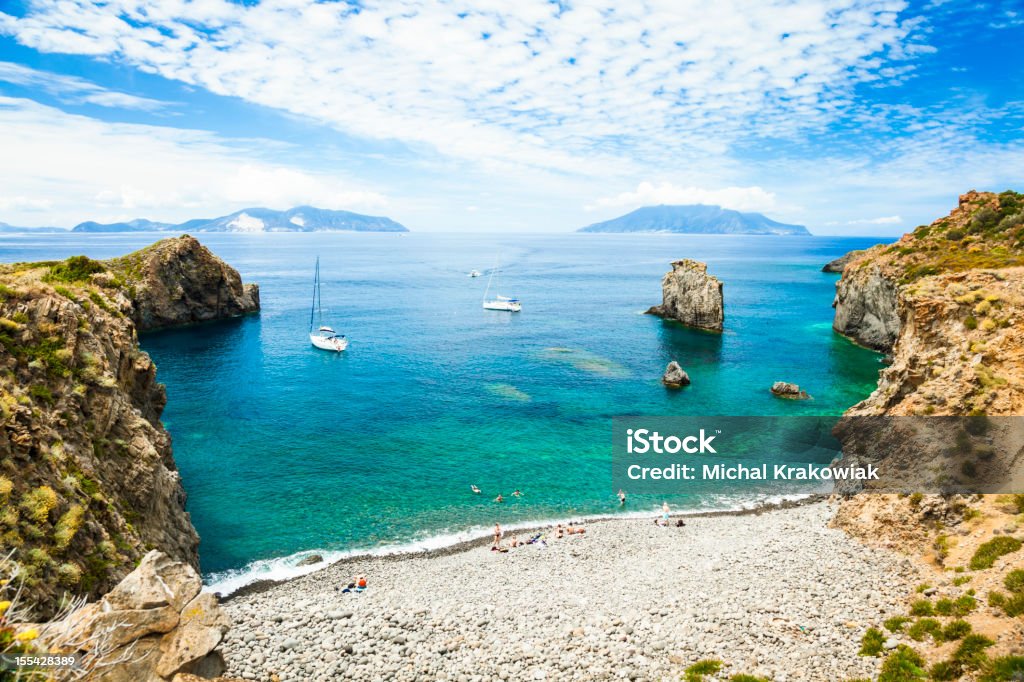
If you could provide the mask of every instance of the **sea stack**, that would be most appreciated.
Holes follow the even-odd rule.
[[[810,395],[805,392],[796,384],[788,382],[775,381],[770,389],[772,394],[778,397],[796,400],[805,400],[810,399]]]
[[[650,308],[646,313],[677,321],[688,326],[714,331],[722,331],[724,317],[723,284],[715,277],[707,274],[707,267],[705,263],[689,259],[682,259],[672,263],[672,270],[665,275],[662,281],[663,299],[662,304]]]

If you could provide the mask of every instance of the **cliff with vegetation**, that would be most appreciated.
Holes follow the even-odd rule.
[[[912,493],[857,495],[844,499],[834,522],[861,540],[897,548],[919,558],[933,578],[908,600],[908,616],[882,623],[865,645],[881,655],[899,643],[899,655],[928,671],[929,679],[1012,679],[995,675],[996,658],[1024,649],[1024,630],[1018,623],[1024,607],[1024,554],[1024,494],[972,494],[979,491],[1020,491],[1024,467],[1024,437],[1019,418],[1024,412],[1024,195],[1009,191],[998,194],[972,191],[961,196],[957,207],[947,216],[907,234],[894,244],[876,246],[850,258],[837,285],[834,328],[860,343],[890,353],[891,363],[881,373],[876,391],[848,410],[838,429],[845,459],[878,462],[887,484],[899,473]]]
[[[185,509],[185,496],[171,451],[170,439],[159,420],[167,399],[151,359],[138,348],[137,331],[238,315],[259,310],[258,289],[242,285],[239,274],[189,236],[166,240],[122,258],[99,262],[80,256],[57,262],[0,265],[0,549],[11,552],[25,586],[25,601],[37,604],[38,616],[53,614],[66,595],[100,596],[115,586],[151,548],[196,567],[198,537]]]

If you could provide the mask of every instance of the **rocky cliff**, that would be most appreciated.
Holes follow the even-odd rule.
[[[663,304],[649,308],[645,313],[675,320],[689,326],[720,332],[723,328],[724,315],[723,284],[715,277],[707,274],[707,264],[689,259],[672,262],[672,270],[664,276],[662,282]]]
[[[167,398],[149,356],[138,349],[137,330],[229,316],[258,309],[258,291],[241,285],[239,275],[195,240],[187,236],[165,240],[127,257],[101,262],[78,256],[65,261],[0,265],[0,556],[12,551],[24,582],[26,600],[36,603],[40,615],[52,614],[65,594],[97,597],[111,589],[151,549],[156,549],[196,567],[198,537],[185,509],[185,495],[172,457],[170,439],[159,420]]]
[[[848,409],[836,432],[843,445],[843,459],[878,462],[886,485],[901,475],[907,493],[858,495],[842,500],[834,523],[865,542],[883,544],[920,557],[935,573],[931,586],[914,606],[921,612],[958,599],[968,625],[989,638],[990,654],[980,653],[976,665],[986,665],[990,655],[1019,652],[1024,638],[1013,622],[1014,610],[991,596],[1012,583],[1010,572],[1020,561],[1022,495],[928,494],[943,491],[1022,490],[1024,464],[1024,344],[1024,195],[1013,193],[965,193],[951,214],[902,237],[896,244],[873,247],[849,260],[837,285],[835,328],[863,344],[891,352],[892,364],[880,372],[878,387],[867,399]],[[944,679],[959,679],[967,670],[957,660],[945,661],[948,651],[939,639],[910,644],[922,650],[925,660],[946,670]],[[977,604],[973,594],[990,595],[986,606]],[[963,575],[951,580],[943,571],[951,568]]]

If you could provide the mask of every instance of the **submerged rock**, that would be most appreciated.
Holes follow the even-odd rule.
[[[662,377],[662,383],[669,388],[680,388],[691,383],[688,375],[677,362],[673,360],[668,365]]]
[[[789,399],[803,400],[810,399],[810,395],[804,391],[796,384],[788,382],[777,381],[773,383],[771,389],[772,394],[779,397]]]
[[[723,285],[716,277],[707,274],[707,264],[689,259],[683,259],[672,263],[672,271],[666,274],[662,280],[663,298],[662,304],[650,308],[646,313],[678,321],[688,326],[714,331],[722,331],[724,318]]]

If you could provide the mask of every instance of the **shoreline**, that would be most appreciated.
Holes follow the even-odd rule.
[[[215,593],[222,604],[241,598],[262,594],[277,588],[331,568],[368,560],[403,561],[419,558],[435,558],[467,552],[490,543],[490,530],[484,530],[484,535],[433,548],[410,549],[378,553],[363,551],[335,559],[329,559],[310,565],[310,570],[281,578],[260,578],[243,584],[227,593],[211,590],[211,586],[204,585],[203,590]],[[670,519],[715,518],[725,516],[740,517],[799,507],[827,501],[831,495],[823,493],[814,493],[792,499],[759,503],[752,507],[675,513],[670,515]],[[653,510],[618,516],[609,515],[572,517],[574,522],[588,525],[610,522],[634,521],[658,516],[661,512]],[[521,527],[513,525],[504,528],[517,534],[527,534],[546,530],[559,523],[566,523],[565,519],[560,518],[548,521],[530,522]],[[303,555],[314,555],[322,553],[316,549],[297,552],[289,556],[268,560],[275,561]],[[470,528],[461,532],[471,532]]]
[[[248,680],[377,679],[681,679],[686,667],[706,658],[722,660],[727,674],[751,674],[788,682],[813,682],[875,677],[883,659],[857,655],[864,632],[882,618],[905,612],[905,600],[919,577],[910,561],[895,551],[852,542],[843,530],[829,526],[837,506],[821,497],[736,512],[725,511],[688,515],[686,527],[655,527],[647,517],[588,522],[586,534],[555,538],[549,532],[542,545],[524,545],[503,553],[488,551],[488,539],[426,553],[352,558],[299,578],[256,586],[222,602],[234,625],[222,644],[228,675]],[[355,575],[366,575],[369,587],[361,594],[341,590]]]

